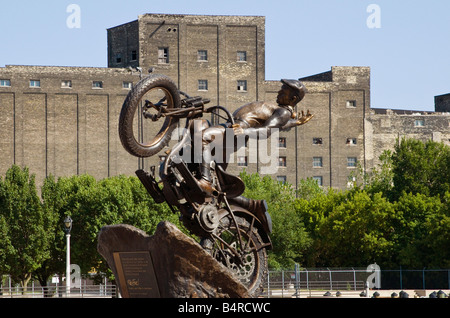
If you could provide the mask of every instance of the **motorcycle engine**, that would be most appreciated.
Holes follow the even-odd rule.
[[[219,215],[218,210],[215,205],[211,204],[205,204],[200,210],[198,216],[200,224],[205,231],[210,232],[214,231],[217,227],[219,224],[220,218],[219,220]]]

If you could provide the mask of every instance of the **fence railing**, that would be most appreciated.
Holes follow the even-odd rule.
[[[367,269],[356,268],[336,269],[313,269],[301,268],[297,267],[293,270],[269,271],[264,287],[264,296],[269,297],[276,295],[276,297],[299,297],[301,293],[311,296],[315,294],[323,295],[326,291],[358,294],[366,290],[369,276],[373,273]],[[54,297],[63,298],[71,297],[86,298],[102,298],[117,297],[118,293],[115,285],[110,284],[90,285],[83,281],[79,288],[71,288],[69,292],[64,285],[53,285],[46,287],[31,285],[24,292],[20,286],[11,284],[11,279],[7,284],[0,287],[0,298],[17,298],[21,297],[34,298]],[[450,289],[450,269],[430,269],[412,270],[399,268],[386,270],[380,268],[380,289],[396,289],[400,290],[407,289]]]
[[[373,272],[367,270],[358,268],[342,269],[315,269],[297,268],[292,271],[270,271],[264,286],[265,288],[264,295],[268,297],[276,295],[276,297],[292,297],[299,296],[300,293],[312,295],[315,293],[322,294],[327,291],[342,292],[357,294],[366,291],[369,277]],[[433,269],[411,270],[401,268],[397,270],[380,270],[380,289],[396,289],[400,290],[407,289],[450,289],[450,269]]]
[[[83,286],[80,288],[70,288],[70,291],[64,286],[38,287],[31,287],[24,290],[20,286],[0,288],[0,298],[71,298],[113,298],[117,296],[116,285],[90,285],[88,286]]]

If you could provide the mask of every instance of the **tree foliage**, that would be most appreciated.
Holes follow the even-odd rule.
[[[1,268],[0,272],[6,272],[11,275],[13,281],[19,282],[25,289],[31,277],[33,271],[40,267],[43,261],[49,257],[50,249],[49,243],[52,236],[51,226],[54,220],[52,215],[45,214],[42,208],[39,197],[36,191],[34,176],[29,174],[29,170],[26,168],[22,169],[15,165],[7,171],[4,181],[0,179],[0,251]]]
[[[240,174],[246,186],[246,190],[243,195],[251,199],[260,200],[264,199],[267,201],[273,225],[273,230],[271,236],[273,247],[269,254],[269,266],[274,269],[279,268],[291,268],[296,263],[302,262],[304,252],[311,243],[311,241],[305,230],[300,218],[297,217],[295,206],[295,193],[290,185],[281,183],[274,180],[269,176],[262,177],[257,174],[253,174],[249,175],[244,172]]]
[[[392,199],[396,200],[401,196],[403,192],[420,193],[429,196],[439,196],[443,197],[447,191],[450,191],[450,147],[443,144],[429,140],[425,143],[414,139],[403,139],[395,146],[395,150],[392,156],[392,164],[393,180]]]
[[[398,214],[398,222],[399,238],[396,263],[409,268],[450,268],[450,215],[449,211],[450,193],[446,192],[442,201],[438,196],[431,197],[420,193],[415,194],[403,192],[402,196],[393,205]]]
[[[450,147],[432,141],[424,142],[404,139],[398,143],[393,152],[385,151],[380,158],[381,163],[377,168],[365,173],[359,173],[353,189],[341,192],[331,191],[308,200],[301,199],[297,201],[297,210],[313,240],[312,247],[305,253],[307,266],[366,266],[374,262],[387,268],[401,265],[408,268],[448,268],[450,264],[450,226],[449,221]]]

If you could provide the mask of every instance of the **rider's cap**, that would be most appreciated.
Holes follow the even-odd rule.
[[[285,79],[281,79],[281,82],[296,91],[301,101],[305,95],[306,91],[306,89],[304,85],[299,80]]]

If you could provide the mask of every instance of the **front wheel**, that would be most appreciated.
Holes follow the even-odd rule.
[[[268,270],[266,249],[262,247],[264,243],[257,229],[244,218],[235,215],[235,223],[230,213],[221,218],[217,229],[212,237],[202,239],[201,244],[214,258],[228,268],[238,280],[246,286],[251,297],[256,297],[261,294]]]
[[[181,107],[180,95],[176,85],[171,79],[166,76],[158,74],[153,74],[146,77],[136,84],[129,93],[123,104],[119,119],[119,137],[124,148],[132,155],[143,158],[152,156],[156,154],[163,148],[169,144],[173,130],[177,127],[179,119],[175,117],[168,116],[164,117],[158,116],[154,116],[155,120],[150,119],[148,112],[153,111],[160,114],[163,108],[172,109]]]

